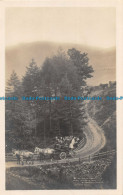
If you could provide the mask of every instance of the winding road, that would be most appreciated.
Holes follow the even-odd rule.
[[[75,156],[78,157],[82,157],[82,158],[86,157],[90,155],[90,156],[96,153],[102,149],[105,145],[106,143],[106,139],[104,135],[103,129],[98,125],[96,121],[91,118],[90,117],[88,113],[88,105],[89,101],[85,101],[85,106],[86,114],[88,119],[88,123],[87,127],[84,132],[86,136],[86,141],[87,139],[85,146],[76,151],[75,152]]]

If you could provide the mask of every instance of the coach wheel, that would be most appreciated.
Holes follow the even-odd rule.
[[[60,155],[60,159],[63,160],[61,159],[66,159],[66,153],[65,152],[61,152]]]

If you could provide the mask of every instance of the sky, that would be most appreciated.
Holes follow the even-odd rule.
[[[35,42],[40,41],[60,42],[65,43],[73,43],[85,45],[93,47],[108,48],[115,47],[115,21],[115,8],[75,8],[50,8],[37,7],[33,8],[29,7],[23,8],[6,8],[6,24],[5,28],[6,36],[5,35],[6,42],[6,46],[12,46],[17,45],[23,43]]]

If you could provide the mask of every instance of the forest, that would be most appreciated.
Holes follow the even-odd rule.
[[[15,71],[13,71],[7,83],[6,88],[6,97],[11,97],[15,96],[19,99],[16,101],[10,100],[5,102],[5,114],[6,144],[10,151],[12,148],[21,149],[32,149],[36,146],[45,147],[53,143],[55,136],[74,136],[83,137],[83,130],[86,124],[86,117],[85,113],[84,104],[80,101],[72,101],[74,100],[65,101],[63,97],[66,96],[70,97],[73,96],[83,96],[84,92],[84,89],[87,84],[87,79],[91,78],[94,71],[92,67],[89,63],[89,59],[88,54],[72,48],[65,52],[60,48],[57,53],[51,57],[47,57],[44,61],[43,64],[37,65],[35,60],[33,58],[28,66],[25,73],[20,80],[18,76]],[[37,97],[35,96],[44,97],[60,97],[60,100],[53,100],[51,99],[43,101],[37,100],[23,101],[21,96],[28,97]]]

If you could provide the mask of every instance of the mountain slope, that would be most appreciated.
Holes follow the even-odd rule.
[[[115,48],[113,48],[105,50],[74,44],[69,44],[65,43],[61,44],[61,43],[41,42],[33,42],[35,43],[30,43],[18,45],[10,48],[6,48],[6,80],[8,79],[13,69],[14,70],[15,70],[20,77],[25,74],[26,67],[30,62],[32,58],[34,58],[38,65],[41,66],[46,57],[49,57],[56,53],[57,53],[57,51],[60,47],[64,50],[66,51],[70,48],[74,48],[78,49],[82,52],[87,52],[90,60],[90,63],[93,67],[95,71],[93,75],[95,76],[91,79],[89,79],[89,84],[93,85],[97,85],[100,83],[105,83],[109,81],[110,80],[115,80],[115,75],[116,57],[116,53]]]

